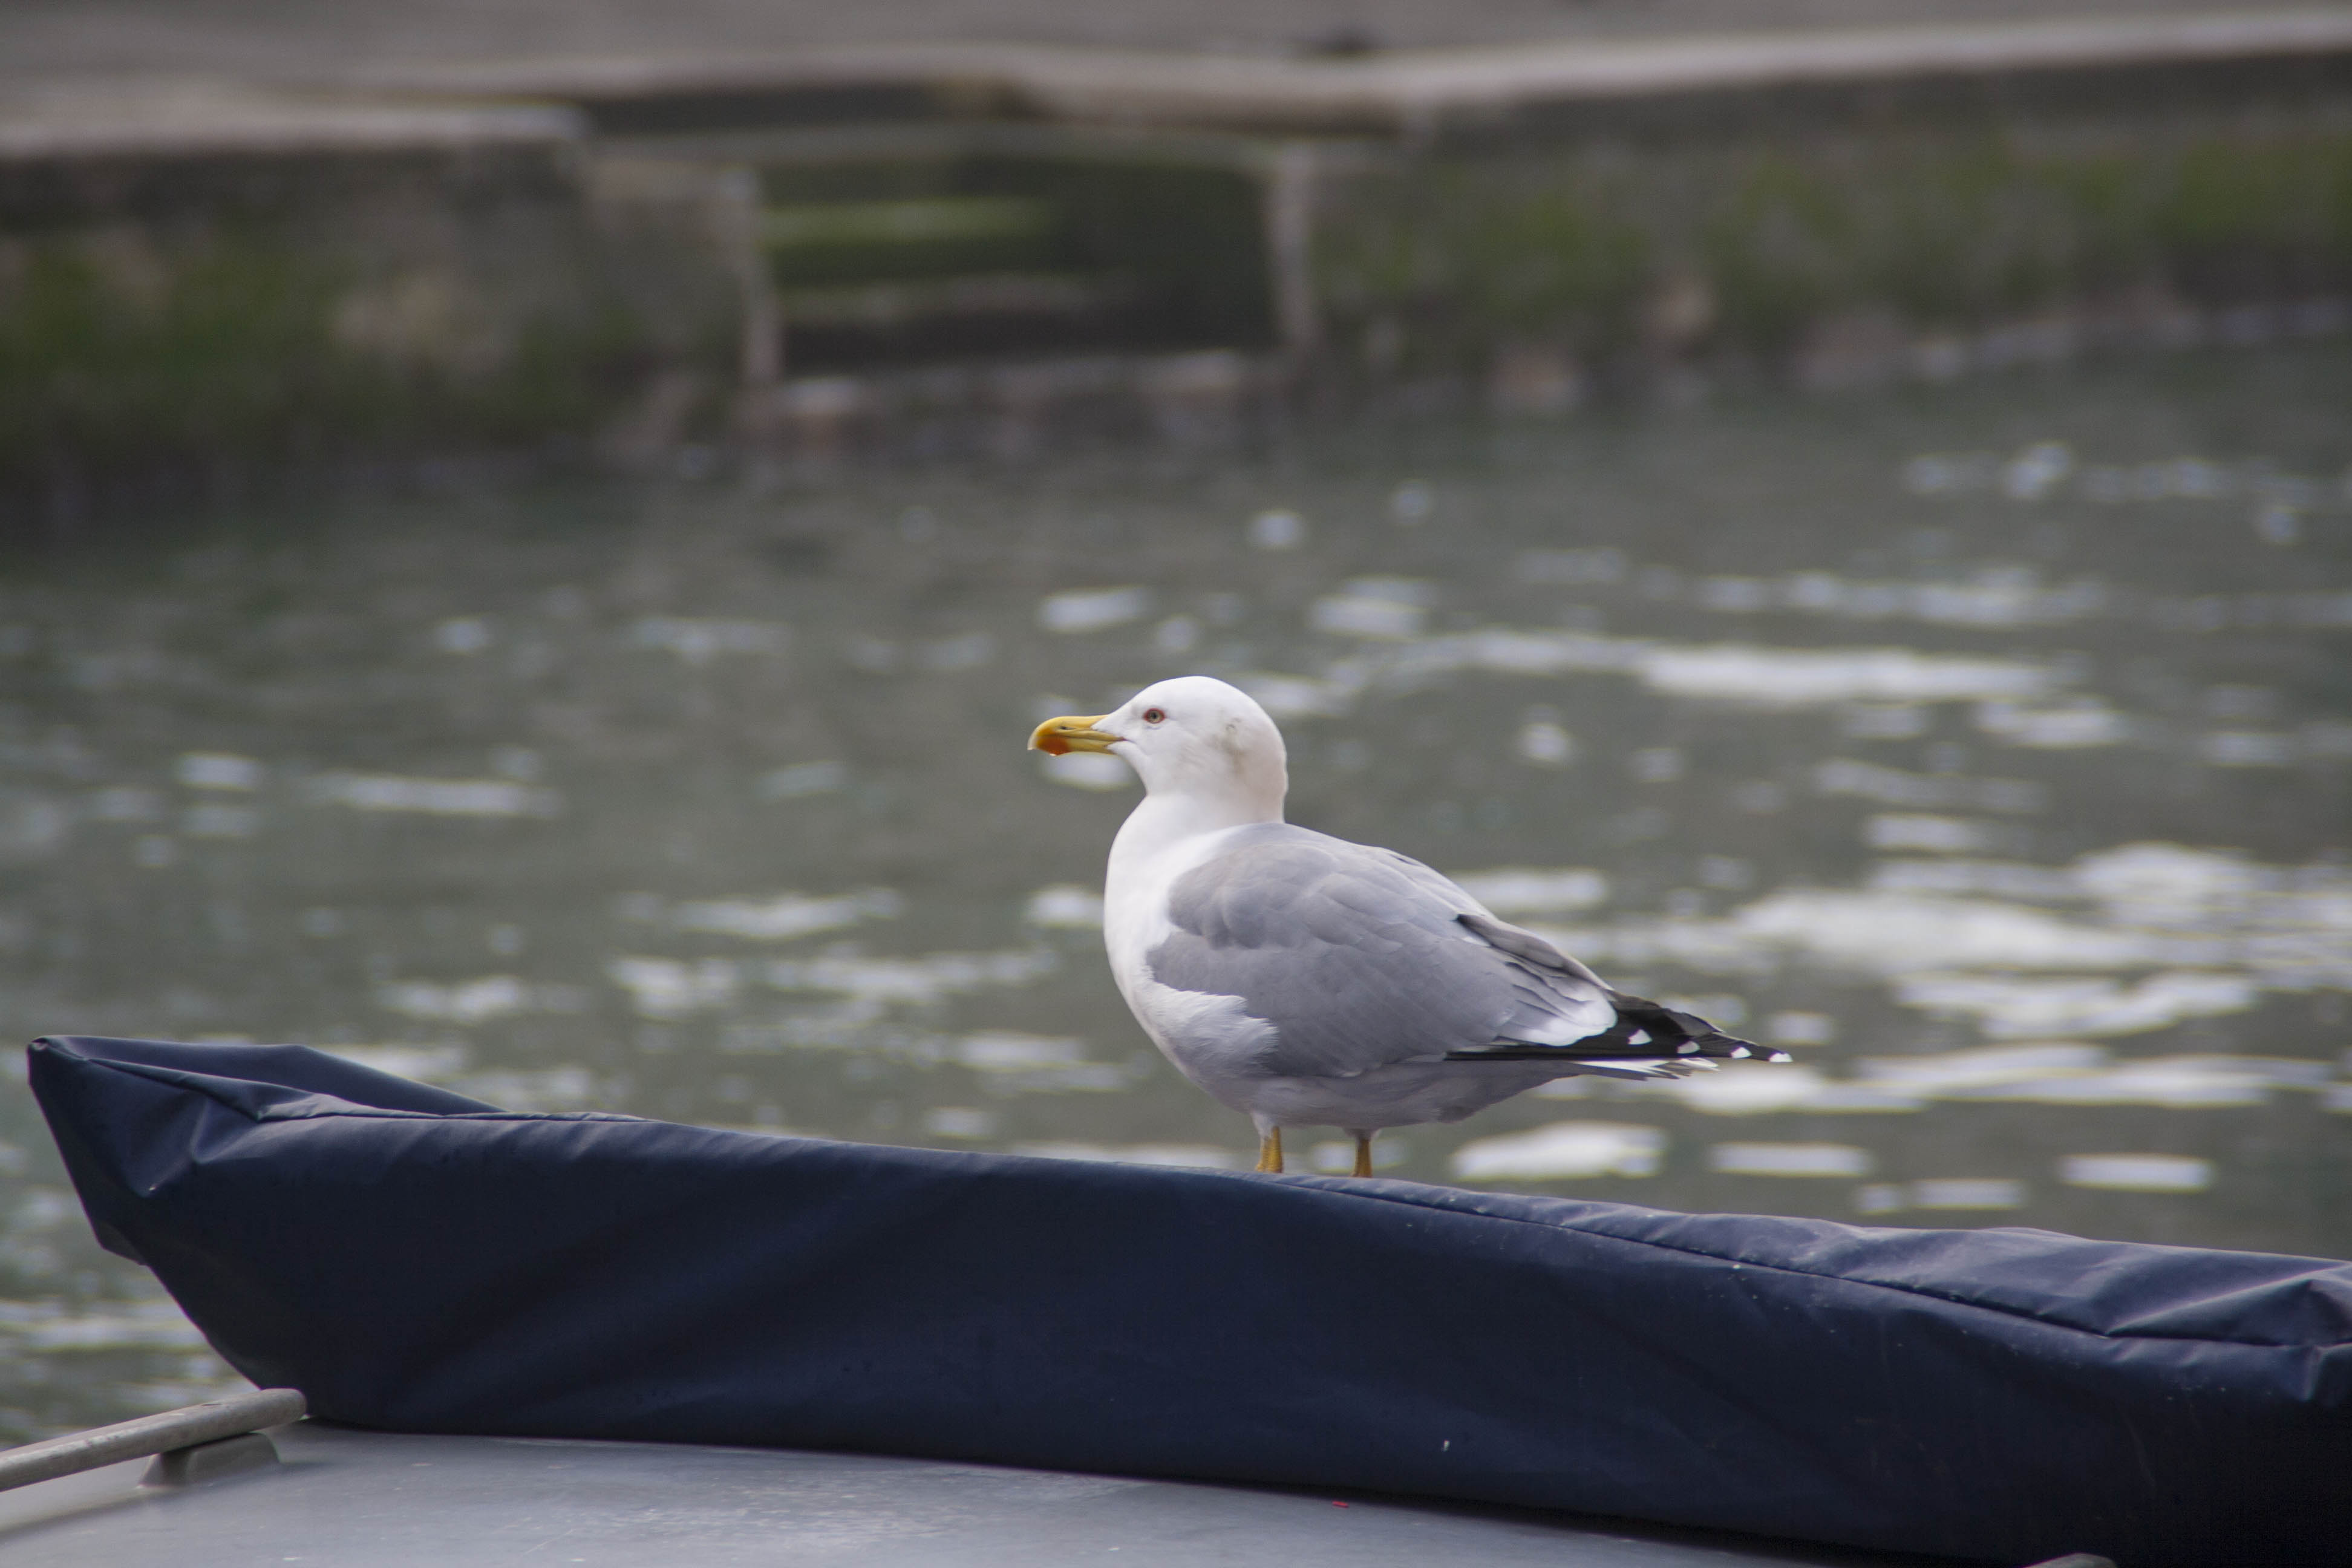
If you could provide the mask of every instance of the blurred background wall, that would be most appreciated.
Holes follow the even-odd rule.
[[[644,464],[690,442],[1027,449],[1056,421],[1182,434],[1284,410],[1386,404],[1556,413],[1591,396],[1717,384],[1870,384],[2132,348],[2340,331],[2352,291],[2352,9],[2280,12],[2112,1],[2056,23],[2027,6],[1662,4],[1336,5],[995,7],[26,5],[0,17],[0,494],[20,524],[71,518],[110,493],[233,487],[254,472],[452,449],[552,449]]]

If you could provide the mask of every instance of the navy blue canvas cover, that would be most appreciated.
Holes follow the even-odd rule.
[[[1433,1494],[2020,1563],[2088,1550],[2126,1565],[2352,1563],[2352,1268],[2326,1260],[2084,1240],[2043,1232],[1900,1230],[1455,1191],[1413,1184],[1152,1169],[768,1137],[605,1115],[518,1115],[303,1049],[61,1037],[33,1047],[30,1078],[101,1240],[152,1268],[226,1358],[257,1384],[300,1388],[319,1415],[383,1429],[848,1448],[1074,1468]]]

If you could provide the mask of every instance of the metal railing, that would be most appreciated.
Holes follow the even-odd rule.
[[[237,1437],[301,1418],[308,1409],[304,1394],[294,1389],[266,1389],[0,1451],[0,1491],[141,1458],[169,1455]]]

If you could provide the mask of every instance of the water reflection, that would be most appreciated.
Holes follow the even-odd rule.
[[[615,1109],[743,1129],[1171,1164],[1247,1166],[1251,1134],[1152,1055],[1109,985],[1099,941],[1101,859],[1135,785],[1112,759],[1022,752],[1037,717],[1106,708],[1155,678],[1200,670],[1246,684],[1286,722],[1297,821],[1420,855],[1612,976],[1798,1052],[1799,1062],[1660,1085],[1566,1080],[1463,1124],[1383,1136],[1375,1163],[1402,1175],[1707,1207],[1927,1224],[2011,1224],[2343,1255],[2352,1163],[2352,878],[2342,839],[2352,735],[2341,701],[2352,599],[2340,349],[1920,394],[1909,400],[1764,405],[1555,426],[1339,437],[1215,468],[1113,453],[1037,470],[507,489],[184,526],[172,543],[17,563],[0,586],[0,998],[13,1030],[301,1040],[518,1110]],[[0,1424],[31,1433],[182,1401],[222,1371],[142,1275],[92,1247],[24,1095],[0,1106]],[[1307,1139],[1314,1168],[1352,1154]]]

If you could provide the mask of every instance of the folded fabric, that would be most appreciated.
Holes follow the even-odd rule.
[[[2084,1240],[2035,1230],[1909,1231],[1457,1191],[1407,1183],[1200,1172],[893,1148],[723,1131],[613,1115],[517,1115],[302,1048],[55,1037],[33,1046],[30,1078],[100,1240],[151,1267],[226,1360],[258,1384],[299,1387],[320,1416],[395,1430],[849,1448],[1063,1468],[1236,1479],[1499,1501],[2014,1563],[2089,1551],[2136,1567],[2352,1563],[2352,1266],[2318,1259]]]

